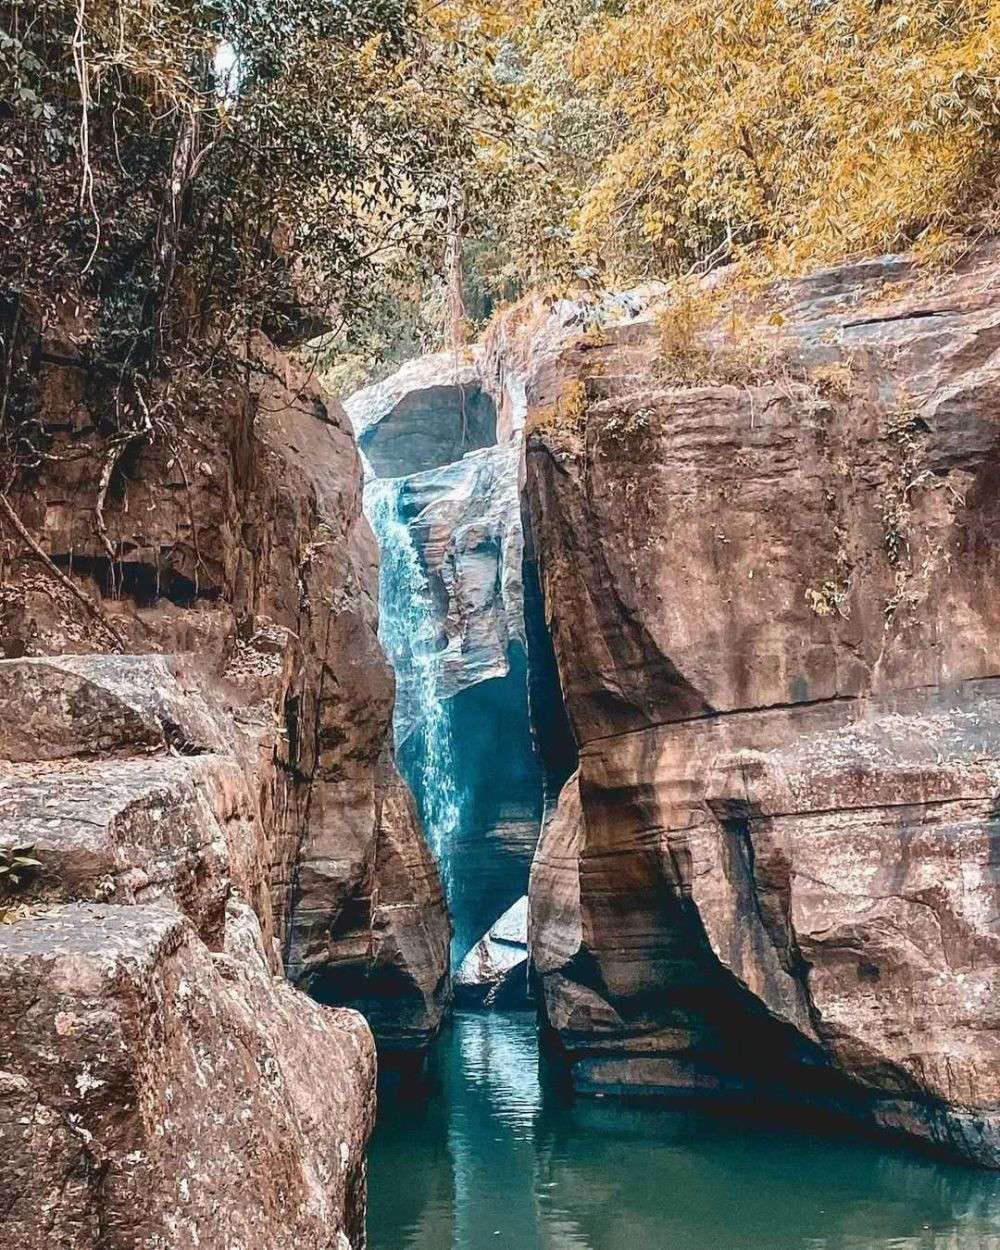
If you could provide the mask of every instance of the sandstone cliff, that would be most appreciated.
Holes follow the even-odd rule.
[[[449,923],[438,876],[392,754],[393,675],[377,642],[377,551],[361,510],[360,460],[343,410],[261,337],[254,341],[245,372],[219,379],[172,374],[141,438],[108,443],[78,345],[28,318],[21,325],[27,370],[19,380],[21,408],[32,413],[40,454],[7,495],[0,601],[0,848],[29,844],[39,865],[3,904],[9,924],[0,928],[1,1171],[20,1245],[361,1247],[364,1237],[364,1153],[374,1106],[374,1051],[359,1006],[388,1047],[421,1047],[433,1036],[447,1002]],[[283,970],[324,1004],[313,1003],[284,979]]]
[[[1000,302],[995,255],[985,251],[945,273],[926,275],[898,256],[826,270],[724,309],[701,331],[654,307],[657,294],[514,312],[496,331],[492,348],[503,372],[525,382],[529,425],[527,500],[565,700],[581,760],[537,851],[530,889],[532,958],[547,1021],[581,1088],[783,1100],[907,1135],[987,1164],[1000,1165],[1000,951],[997,856],[1000,493]]]

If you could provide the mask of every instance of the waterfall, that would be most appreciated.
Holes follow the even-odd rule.
[[[411,725],[416,749],[406,753],[411,762],[400,766],[417,800],[429,845],[437,861],[447,895],[451,896],[450,851],[460,823],[461,805],[456,785],[451,726],[448,708],[439,693],[440,666],[437,631],[429,583],[409,525],[400,513],[405,478],[371,478],[364,488],[364,509],[375,534],[381,553],[379,596],[380,619],[379,637],[398,678],[395,720],[398,747],[405,723]]]

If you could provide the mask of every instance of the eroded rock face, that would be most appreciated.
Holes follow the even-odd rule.
[[[314,842],[303,857],[298,884],[300,902],[293,919],[288,974],[322,1003],[350,1002],[363,1011],[387,1051],[420,1050],[432,1040],[451,995],[449,968],[450,922],[438,871],[424,839],[412,795],[388,757],[378,777],[376,802],[378,833],[374,859],[367,844],[359,847],[360,861],[344,863],[343,826],[334,828],[338,836],[336,851],[328,858]],[[348,892],[342,877],[328,877],[343,872],[349,881],[360,882],[330,923],[329,898]]]
[[[432,602],[442,605],[438,626],[437,684],[442,697],[447,699],[481,682],[504,677],[510,672],[510,648],[526,646],[522,576],[523,536],[520,514],[520,476],[524,448],[517,440],[471,453],[453,463],[408,477],[399,494],[399,511],[408,521],[426,571]],[[412,711],[404,699],[396,718],[397,738],[402,743],[412,729]]]
[[[383,836],[416,861],[423,853],[419,821],[383,831],[380,814],[394,782],[381,763],[390,745],[394,682],[377,639],[377,549],[361,510],[361,463],[344,410],[259,334],[252,342],[246,377],[192,381],[180,372],[170,383],[185,416],[181,430],[166,419],[115,462],[102,503],[98,493],[99,467],[110,450],[100,436],[81,370],[71,367],[73,353],[40,324],[25,331],[36,338],[35,410],[54,452],[11,497],[19,516],[54,561],[95,601],[134,655],[92,655],[113,648],[112,638],[12,535],[6,535],[12,559],[0,590],[0,648],[25,662],[0,680],[0,707],[24,702],[32,714],[4,726],[5,752],[12,761],[162,750],[231,755],[250,781],[256,818],[266,830],[273,923],[265,939],[277,938],[291,971],[313,970],[320,952],[340,958],[342,929],[362,937],[374,976],[377,880]],[[447,920],[433,871],[420,878],[408,904],[424,911],[436,938],[399,953],[404,968],[398,984],[411,987],[402,1014],[421,1017],[415,1038],[427,1039],[440,1021],[447,995],[423,989],[447,983]]]
[[[253,915],[233,909],[229,948],[212,955],[177,911],[162,906],[69,905],[9,925],[0,936],[0,1176],[6,1197],[4,1232],[11,1246],[146,1250],[162,1247],[321,1247],[337,1250],[364,1246],[365,1149],[374,1103],[374,1055],[369,1032],[360,1015],[320,1007],[270,973]]]
[[[7,1196],[5,1230],[14,1245],[143,1248],[314,1246],[357,1250],[364,1245],[365,1149],[374,1110],[374,1046],[367,1024],[355,1012],[323,1008],[289,985],[281,971],[269,876],[276,852],[238,746],[239,733],[211,692],[200,692],[186,664],[156,656],[98,656],[0,661],[1,753],[15,758],[0,762],[0,846],[30,844],[37,866],[14,894],[4,893],[0,946],[0,1178]],[[37,762],[24,760],[33,740]]]
[[[41,435],[56,451],[11,498],[24,524],[109,623],[102,626],[13,533],[4,533],[5,580],[0,590],[0,676],[0,848],[29,844],[40,865],[0,903],[0,1181],[6,1196],[4,1229],[19,1246],[164,1250],[364,1249],[365,1147],[374,1109],[374,1042],[363,1017],[342,1005],[357,1002],[392,1044],[420,1047],[433,1035],[447,1002],[449,924],[436,871],[391,759],[392,674],[377,641],[377,551],[361,510],[361,462],[344,412],[260,338],[246,378],[193,387],[180,430],[165,419],[105,469],[106,493],[97,486],[107,445],[90,419],[89,397],[73,370],[42,363],[35,383]],[[326,975],[325,1007],[285,980],[284,967],[306,985]],[[181,393],[189,379],[180,371],[170,384]],[[117,634],[129,654],[109,654]]]
[[[996,689],[999,656],[997,489],[1000,319],[989,252],[949,278],[924,278],[898,257],[822,272],[775,293],[754,315],[769,345],[761,372],[734,385],[666,386],[657,376],[660,329],[642,310],[583,338],[556,317],[499,345],[525,373],[529,416],[528,501],[563,691],[582,758],[538,849],[531,882],[531,947],[546,1014],[581,1087],[789,1098],[914,1137],[987,1164],[1000,1165],[997,1008],[998,876]]]

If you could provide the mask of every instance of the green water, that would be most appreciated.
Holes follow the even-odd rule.
[[[530,1014],[460,1013],[445,1031],[432,1058],[429,1092],[384,1095],[370,1155],[369,1250],[1000,1250],[1000,1177],[937,1163],[908,1153],[845,1140],[823,1141],[780,1130],[769,1131],[697,1113],[603,1100],[565,1100],[540,1081],[534,1019]]]

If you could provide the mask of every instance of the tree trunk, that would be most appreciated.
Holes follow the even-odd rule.
[[[447,289],[446,300],[446,344],[454,350],[465,346],[468,341],[468,327],[463,292],[463,270],[461,229],[463,212],[461,196],[457,196],[452,201],[449,211],[445,259]]]

